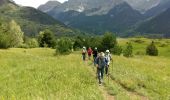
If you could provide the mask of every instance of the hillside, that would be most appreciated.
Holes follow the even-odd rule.
[[[30,7],[21,7],[17,5],[14,3],[8,2],[10,3],[3,3],[0,8],[0,13],[1,17],[2,17],[8,21],[12,19],[13,19],[20,25],[22,29],[25,33],[26,35],[30,36],[34,36],[38,34],[40,30],[41,31],[45,29],[48,28],[55,32],[55,33],[59,35],[64,34],[72,34],[73,32],[73,30],[72,30],[60,22],[48,15],[40,11]],[[7,0],[4,1],[7,2]]]
[[[168,9],[164,12],[155,17],[151,19],[146,21],[140,25],[139,26],[137,29],[137,31],[144,33],[149,33],[162,34],[166,36],[166,37],[170,37],[170,8]]]

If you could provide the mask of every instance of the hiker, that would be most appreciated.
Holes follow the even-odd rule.
[[[98,75],[99,84],[100,86],[103,82],[104,69],[106,65],[106,60],[105,55],[102,51],[96,59],[97,75]]]
[[[109,49],[108,51],[107,49],[105,55],[106,61],[105,74],[108,75],[109,75],[109,71],[108,73],[110,62],[112,59]]]
[[[98,51],[96,46],[93,52],[94,65],[95,67],[96,63],[96,59],[98,55]]]
[[[93,52],[91,48],[92,47],[89,47],[87,53],[88,51],[88,55],[89,61]]]
[[[86,59],[86,55],[87,51],[86,52],[86,47],[83,47],[82,52],[83,61],[87,60]]]

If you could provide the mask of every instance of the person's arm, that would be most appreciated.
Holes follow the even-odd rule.
[[[108,56],[110,56],[110,60],[113,60],[111,54]]]
[[[98,69],[99,65],[99,58],[97,57],[95,61],[96,62],[96,66]]]

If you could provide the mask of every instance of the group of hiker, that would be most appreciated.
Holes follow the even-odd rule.
[[[87,59],[86,55],[87,56],[88,54],[88,58],[90,61],[93,54],[93,62],[95,67],[96,65],[97,71],[97,76],[99,81],[99,85],[100,85],[103,83],[104,71],[106,75],[109,75],[109,66],[112,59],[112,57],[109,50],[106,50],[104,54],[104,52],[98,52],[98,50],[96,46],[93,51],[91,47],[88,48],[88,50],[86,50],[86,47],[83,47],[82,52],[83,61],[86,61]]]

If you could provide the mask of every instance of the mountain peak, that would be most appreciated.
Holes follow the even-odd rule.
[[[44,4],[39,6],[38,9],[44,12],[47,12],[51,10],[56,7],[61,5],[61,3],[55,0],[51,0],[47,2]]]

